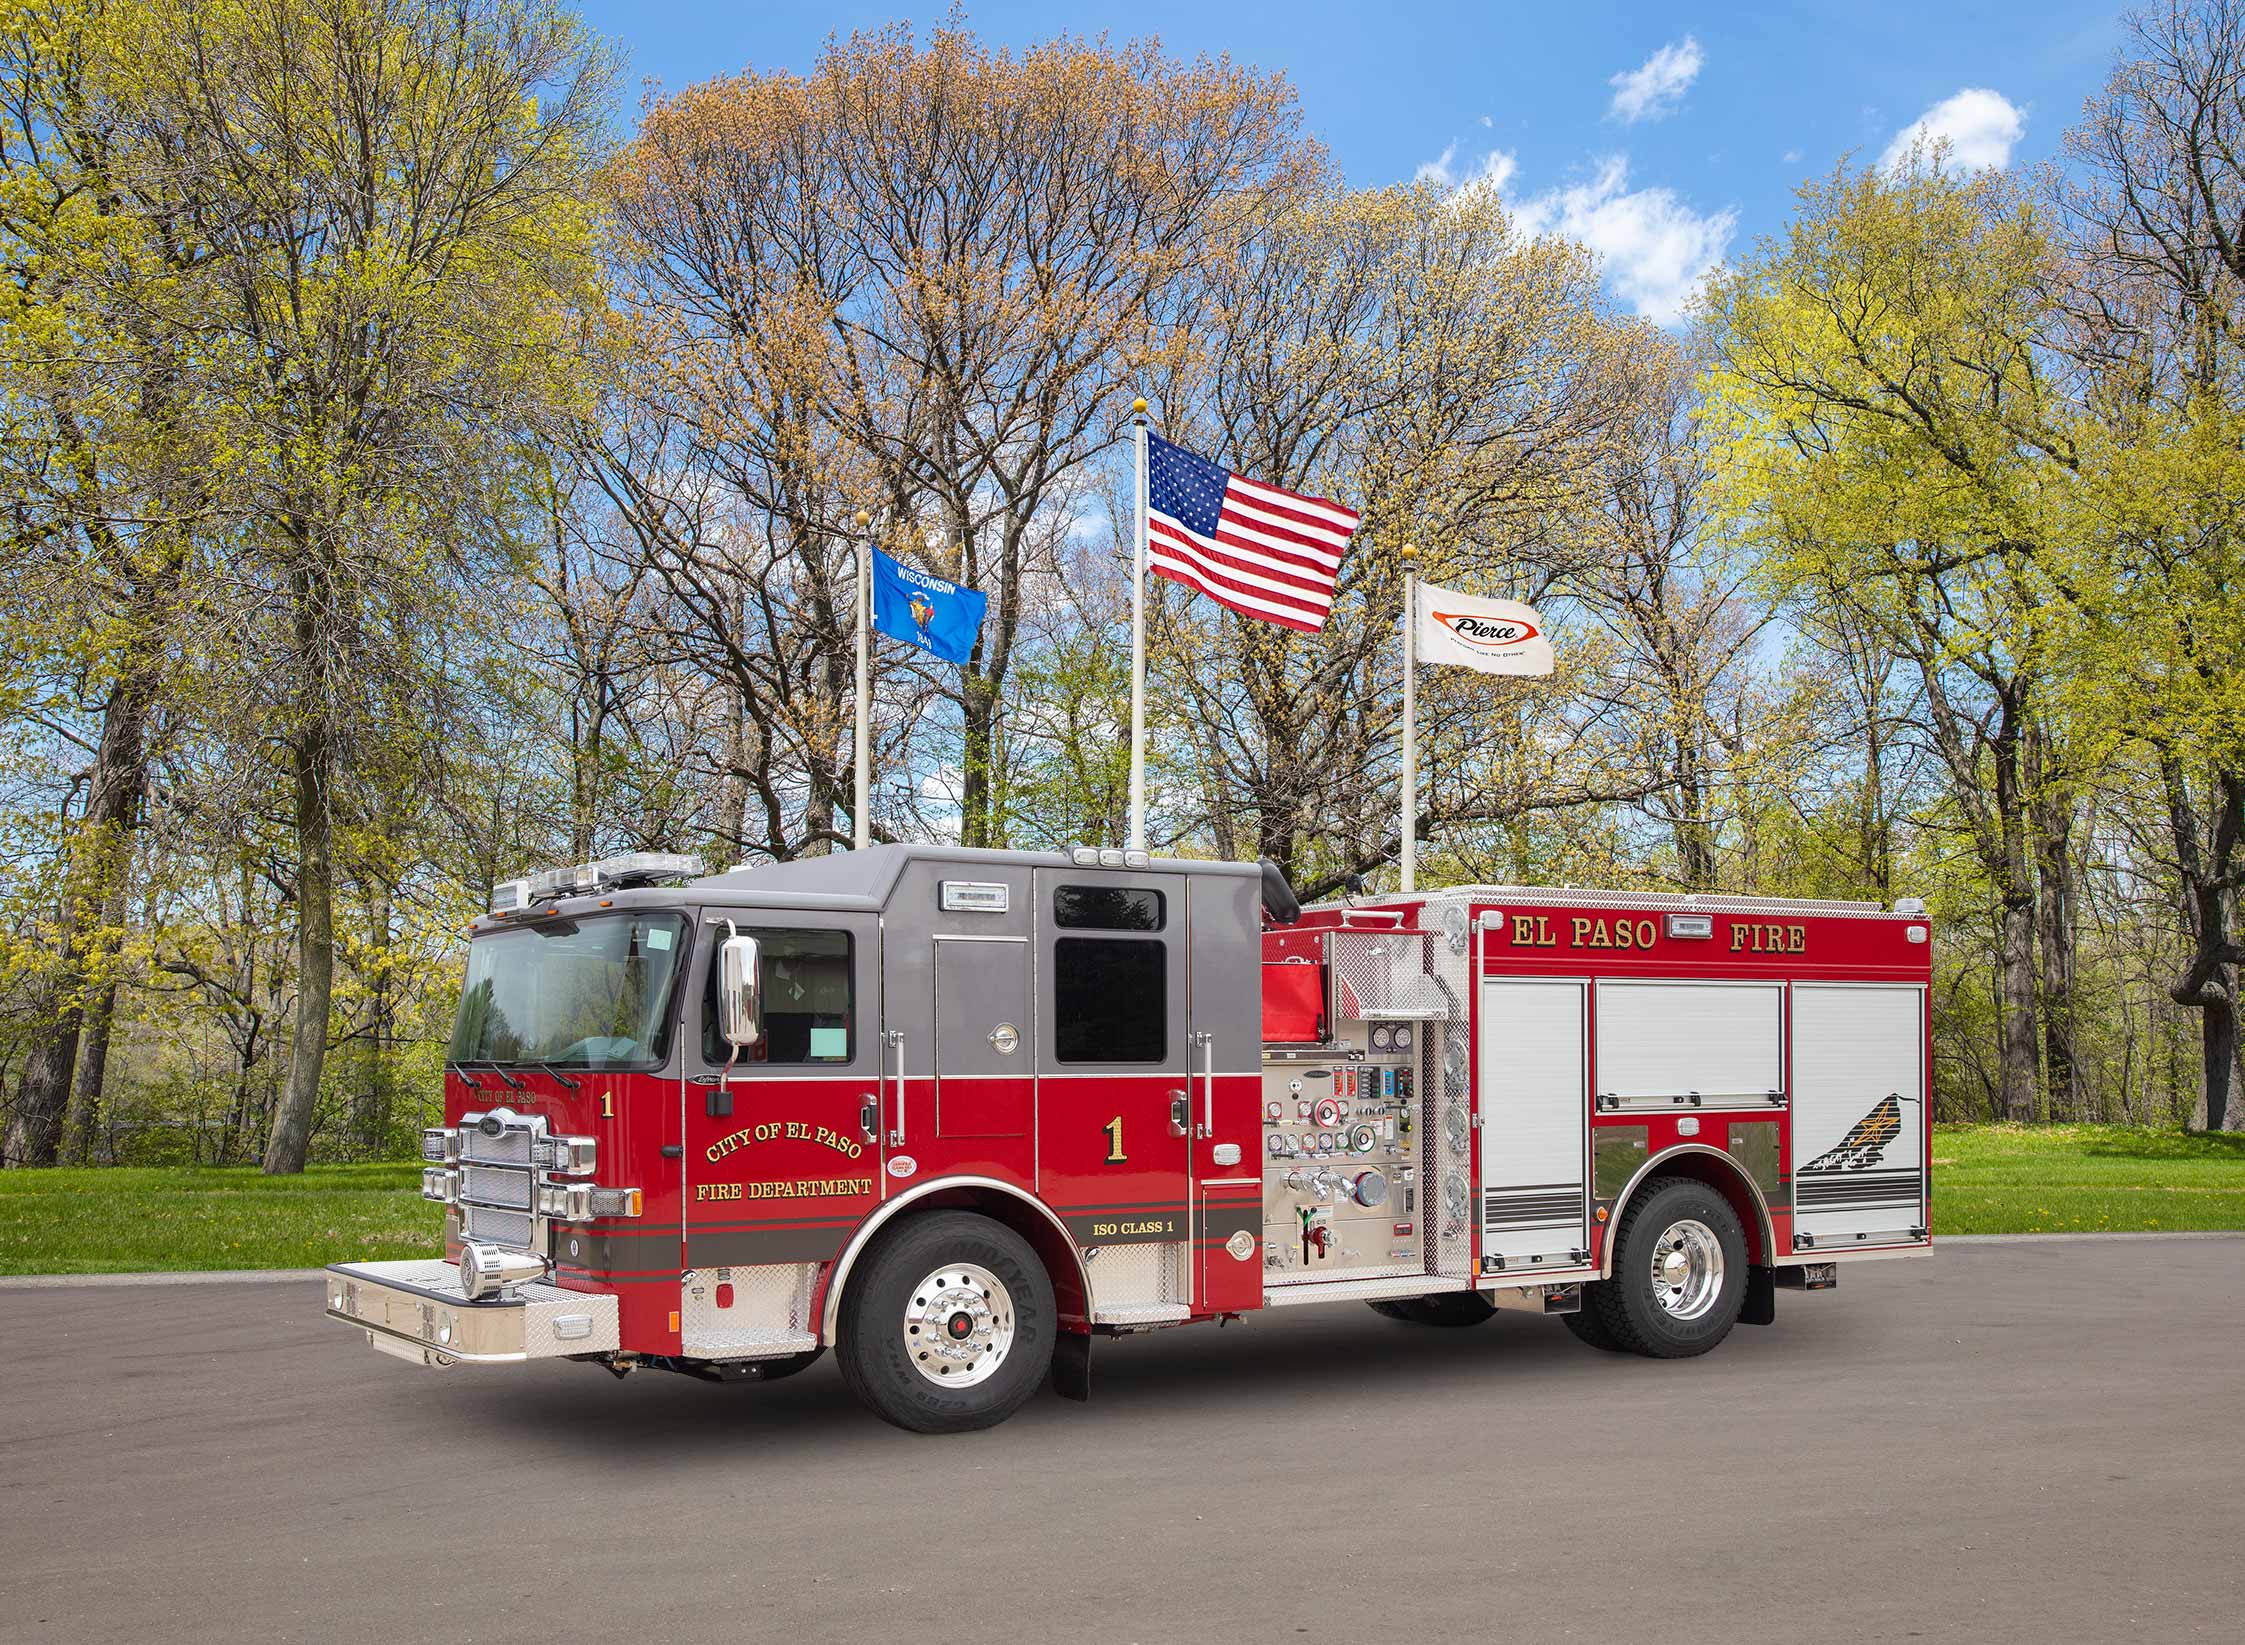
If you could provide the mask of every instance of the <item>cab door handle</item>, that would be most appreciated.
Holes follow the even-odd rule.
[[[1190,1134],[1190,1098],[1185,1091],[1171,1090],[1170,1095],[1170,1122],[1173,1136],[1184,1137]]]
[[[864,1098],[860,1112],[860,1122],[861,1130],[868,1141],[876,1140],[878,1133],[878,1098],[869,1094]]]

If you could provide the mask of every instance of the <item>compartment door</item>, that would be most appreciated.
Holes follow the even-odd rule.
[[[1795,1235],[1813,1235],[1816,1251],[1845,1246],[1916,1243],[1927,1223],[1924,1137],[1924,990],[1917,985],[1801,983],[1792,988],[1792,1182]]]
[[[1027,937],[936,937],[933,1062],[936,1087],[936,1135],[942,1139],[1022,1137],[1030,1130],[1035,1102],[1033,1034],[1030,1010],[1030,946]]]
[[[1490,979],[1483,981],[1477,1037],[1476,1079],[1480,1116],[1480,1185],[1483,1274],[1569,1266],[1588,1258],[1586,984],[1577,980]]]

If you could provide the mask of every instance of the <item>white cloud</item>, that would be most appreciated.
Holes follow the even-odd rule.
[[[1459,145],[1452,143],[1434,160],[1420,164],[1414,175],[1415,182],[1431,182],[1446,191],[1483,187],[1501,191],[1517,172],[1516,156],[1512,151],[1493,150],[1483,156],[1479,164],[1461,175],[1455,164]]]
[[[1434,182],[1445,188],[1454,187],[1455,179],[1452,167],[1458,146],[1454,141],[1444,149],[1438,158],[1421,164],[1415,171],[1414,182]]]
[[[1891,170],[1906,167],[1921,144],[1925,160],[1931,164],[1937,147],[1944,144],[1943,165],[1955,170],[2003,169],[2024,130],[2026,114],[1999,93],[1985,88],[1965,88],[1930,108],[1915,121],[1898,131],[1882,155],[1881,166]]]
[[[1592,181],[1544,193],[1520,204],[1516,217],[1527,235],[1558,234],[1582,242],[1600,256],[1614,290],[1640,314],[1664,326],[1679,320],[1696,285],[1720,262],[1736,226],[1737,213],[1731,208],[1703,216],[1668,188],[1628,189],[1628,157],[1616,155],[1604,160]]]
[[[1688,34],[1682,40],[1665,44],[1639,68],[1614,74],[1608,82],[1615,88],[1608,115],[1630,125],[1646,119],[1660,120],[1675,110],[1704,65],[1704,52],[1694,37]]]
[[[1798,163],[1802,158],[1802,151],[1796,148],[1785,150],[1781,163],[1789,165]]]
[[[1493,117],[1487,114],[1483,114],[1479,118],[1480,124],[1485,128],[1493,128]]]

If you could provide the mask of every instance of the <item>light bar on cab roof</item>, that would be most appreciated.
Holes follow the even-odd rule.
[[[597,891],[700,877],[706,872],[702,858],[686,853],[632,852],[563,868],[548,869],[495,886],[490,909],[495,915],[520,912],[539,899],[592,893]]]

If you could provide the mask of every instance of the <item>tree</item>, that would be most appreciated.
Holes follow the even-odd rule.
[[[2067,140],[2078,169],[2060,187],[2060,201],[2079,252],[2067,343],[2082,372],[2091,477],[2069,590],[2093,639],[2081,694],[2106,747],[2147,746],[2157,767],[2190,950],[2169,996],[2198,1011],[2207,1126],[2223,1127],[2240,1052],[2238,892],[2245,887],[2245,642],[2238,617],[2245,594],[2245,462],[2245,151],[2245,8],[2230,0],[2158,6],[2130,20],[2133,49]]]
[[[2044,346],[2052,305],[2053,251],[2036,208],[1995,174],[1956,175],[1922,152],[1900,173],[1844,172],[1805,190],[1795,226],[1716,281],[1710,295],[1713,414],[1721,438],[1722,488],[1729,521],[1767,546],[1774,590],[1859,625],[1910,666],[1923,690],[1928,734],[1950,775],[1948,793],[1996,903],[2001,1111],[2022,1120],[2037,1111],[2036,916],[2030,750],[2050,703],[2055,595],[2048,568],[2077,464],[2066,403]]]
[[[196,336],[207,364],[192,387],[194,413],[227,443],[224,493],[243,546],[233,595],[248,617],[237,637],[263,653],[252,677],[270,685],[274,754],[292,793],[298,992],[288,1086],[265,1154],[268,1171],[301,1170],[327,1048],[335,974],[337,789],[373,676],[411,661],[377,645],[419,602],[435,569],[481,542],[491,475],[526,428],[570,391],[552,370],[568,338],[562,294],[581,289],[591,270],[584,183],[596,157],[610,63],[572,16],[521,0],[249,0],[219,8],[181,2],[141,7],[115,69],[136,116],[128,167],[138,190],[169,201],[208,252],[162,317],[175,334]]]

